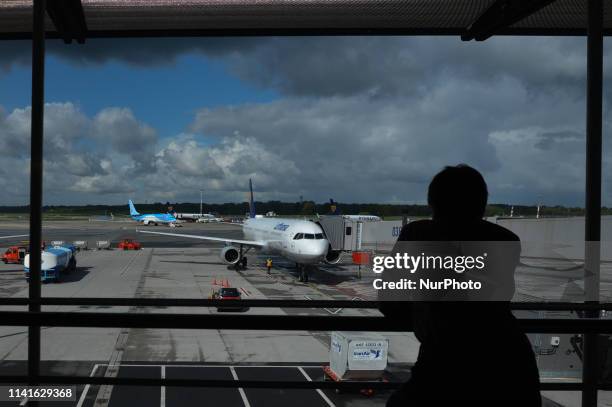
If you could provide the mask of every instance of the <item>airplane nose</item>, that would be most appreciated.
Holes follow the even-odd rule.
[[[327,240],[323,240],[320,244],[320,248],[321,254],[322,256],[326,256],[330,245],[329,246],[329,242]]]
[[[319,240],[314,242],[310,241],[308,246],[303,248],[300,255],[304,258],[308,258],[309,261],[317,262],[321,260],[326,256],[329,244],[326,240]]]
[[[325,240],[321,240],[323,241],[318,241],[314,248],[313,249],[313,256],[317,256],[322,258],[326,256],[328,249],[329,243]]]

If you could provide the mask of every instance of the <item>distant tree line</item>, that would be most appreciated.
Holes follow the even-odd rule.
[[[338,207],[343,214],[367,214],[380,216],[384,218],[405,216],[412,217],[427,217],[432,215],[428,206],[415,204],[411,205],[363,203],[338,203]],[[298,215],[309,216],[317,214],[323,215],[330,213],[330,203],[316,203],[312,201],[294,202],[269,201],[256,203],[257,214],[272,212],[279,216],[292,215]],[[129,211],[127,205],[52,205],[43,207],[43,213],[48,215],[85,216],[113,215],[118,216],[129,216]],[[167,212],[169,207],[175,212],[192,213],[200,213],[200,203],[182,203],[158,202],[148,204],[136,203],[137,209],[142,213]],[[537,206],[497,204],[487,205],[486,216],[510,216],[512,206],[514,216],[537,216]],[[248,212],[248,202],[241,203],[203,204],[203,212],[231,216],[242,216]],[[584,209],[579,207],[551,206],[540,206],[540,217],[556,217],[579,216],[584,215]],[[0,213],[29,213],[29,206],[0,206]],[[612,208],[603,207],[602,215],[612,215]]]

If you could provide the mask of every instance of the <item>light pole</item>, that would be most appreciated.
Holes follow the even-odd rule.
[[[203,192],[204,191],[200,190],[200,216],[204,215],[203,214]]]

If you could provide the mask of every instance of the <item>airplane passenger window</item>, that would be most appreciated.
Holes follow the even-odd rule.
[[[303,239],[303,235],[302,233],[298,233],[294,236],[294,240],[296,240]]]
[[[315,238],[314,234],[304,234],[304,238],[307,239],[313,239]]]

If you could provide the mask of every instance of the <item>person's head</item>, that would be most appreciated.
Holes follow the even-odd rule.
[[[488,195],[487,185],[483,177],[476,169],[464,164],[454,166],[448,166],[434,176],[429,186],[428,193],[428,204],[432,209],[434,219],[451,220],[457,220],[479,219],[484,216]]]

